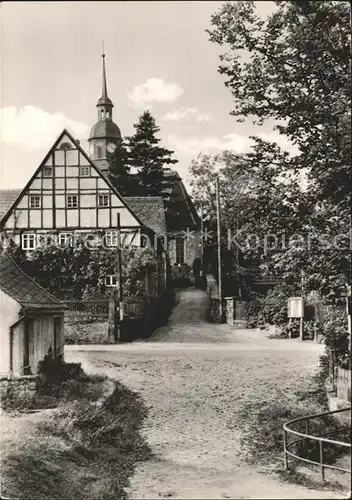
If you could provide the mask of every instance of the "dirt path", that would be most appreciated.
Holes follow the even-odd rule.
[[[133,500],[164,497],[185,499],[220,498],[342,498],[342,494],[322,489],[309,489],[302,486],[283,483],[272,471],[271,464],[251,467],[244,462],[241,441],[243,430],[237,413],[249,402],[270,403],[290,401],[295,391],[308,389],[309,376],[314,373],[322,346],[295,341],[269,340],[263,333],[252,330],[235,330],[227,325],[213,325],[205,322],[204,315],[205,297],[203,291],[187,290],[181,293],[180,300],[167,327],[163,327],[148,342],[117,346],[69,346],[66,351],[66,360],[81,361],[85,369],[92,372],[101,372],[118,379],[132,389],[141,393],[150,410],[145,423],[144,432],[155,456],[151,461],[139,465],[132,479],[129,494]]]

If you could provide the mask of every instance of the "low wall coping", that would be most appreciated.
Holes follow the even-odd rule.
[[[0,375],[0,381],[5,381],[3,380],[12,381],[18,381],[25,380],[32,381],[38,379],[39,376],[37,375],[25,375],[17,376],[5,375],[7,376],[2,375],[1,377]]]

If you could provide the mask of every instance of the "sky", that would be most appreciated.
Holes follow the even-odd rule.
[[[107,71],[108,93],[114,104],[113,118],[124,136],[133,134],[133,125],[144,110],[149,109],[161,130],[162,145],[174,151],[179,163],[173,166],[188,185],[190,178],[188,169],[192,160],[201,153],[216,153],[226,148],[239,153],[247,151],[251,145],[250,135],[258,135],[271,140],[278,140],[283,147],[290,146],[283,137],[274,132],[270,123],[258,128],[249,122],[239,123],[230,114],[232,103],[231,92],[224,86],[224,77],[218,73],[220,47],[209,42],[205,30],[210,27],[210,16],[221,8],[222,2],[207,1],[79,2],[5,2],[0,3],[1,27],[1,71],[0,103],[1,111],[0,130],[1,148],[0,185],[2,189],[23,187],[42,160],[63,128],[67,128],[86,150],[89,131],[97,119],[96,103],[101,94],[102,44],[104,40]],[[257,2],[258,11],[263,17],[275,8],[273,2]]]

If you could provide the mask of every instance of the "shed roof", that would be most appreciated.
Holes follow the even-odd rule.
[[[5,215],[12,205],[16,199],[20,194],[22,190],[23,189],[9,189],[5,190],[0,190],[0,221],[4,215]]]
[[[13,260],[8,254],[4,253],[0,255],[0,288],[15,300],[22,306],[28,309],[34,309],[38,310],[47,309],[63,310],[67,307],[62,302],[52,295],[26,274],[23,271]]]

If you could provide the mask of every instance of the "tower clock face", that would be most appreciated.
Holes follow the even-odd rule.
[[[110,143],[107,145],[107,149],[109,153],[113,153],[116,149],[116,144],[112,143]]]

